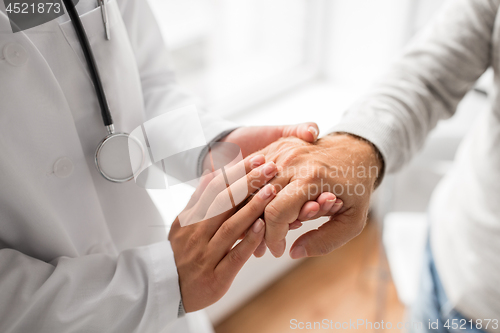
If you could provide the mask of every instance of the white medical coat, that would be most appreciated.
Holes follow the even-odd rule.
[[[172,251],[167,239],[162,219],[145,190],[131,182],[124,184],[110,183],[99,175],[93,161],[96,146],[106,133],[85,60],[71,23],[64,17],[22,32],[13,34],[2,2],[0,6],[0,332],[193,332],[200,333],[211,329],[190,319],[193,315],[177,319],[180,296],[177,272]],[[117,131],[129,132],[149,118],[194,102],[176,84],[168,62],[166,49],[152,13],[145,0],[110,0],[107,5],[111,27],[111,41],[105,40],[101,10],[91,1],[81,0],[78,7],[93,5],[81,16],[96,58]],[[204,113],[201,118],[206,140],[210,141],[235,126]],[[196,173],[197,160],[186,161],[185,172]],[[1,54],[7,45],[18,53]]]

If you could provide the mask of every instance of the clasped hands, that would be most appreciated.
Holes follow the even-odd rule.
[[[308,123],[294,126],[241,128],[232,132],[222,141],[234,143],[241,147],[244,158],[242,162],[227,169],[225,173],[204,175],[189,203],[173,224],[169,236],[177,267],[184,306],[187,312],[199,310],[215,302],[226,293],[236,275],[251,255],[262,256],[267,246],[275,257],[283,255],[286,245],[285,238],[289,230],[299,228],[304,221],[315,219],[321,216],[330,216],[330,220],[316,230],[309,231],[298,238],[292,246],[290,253],[292,259],[326,254],[341,246],[359,234],[365,225],[369,206],[369,200],[382,166],[382,162],[373,146],[362,139],[346,134],[333,134],[316,141],[318,132],[317,124]],[[247,193],[232,209],[222,209],[224,198],[234,192]],[[181,227],[181,222],[200,215],[208,216],[203,222]],[[246,174],[242,176],[238,172],[243,166]],[[227,179],[232,179],[228,187]]]

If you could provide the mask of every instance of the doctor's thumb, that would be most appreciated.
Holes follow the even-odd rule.
[[[319,135],[319,128],[317,124],[313,122],[304,123],[295,125],[284,126],[282,132],[282,137],[288,137],[293,136],[308,142],[312,143],[316,141]]]

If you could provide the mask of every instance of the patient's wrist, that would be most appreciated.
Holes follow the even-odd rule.
[[[378,187],[383,179],[385,166],[384,160],[382,155],[376,146],[371,142],[363,138],[353,134],[342,132],[334,132],[321,139],[325,141],[322,143],[328,146],[348,145],[348,150],[362,158],[359,161],[368,167],[376,167],[377,172],[373,176],[374,188]]]

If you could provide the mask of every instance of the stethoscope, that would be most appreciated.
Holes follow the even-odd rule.
[[[89,69],[90,77],[94,86],[97,98],[100,106],[102,119],[108,134],[105,137],[98,145],[95,154],[95,164],[97,169],[104,178],[112,182],[119,183],[126,182],[133,179],[141,169],[145,159],[145,152],[141,143],[135,138],[127,133],[116,133],[108,103],[96,62],[86,33],[73,0],[62,0],[65,6],[76,33],[87,63]],[[110,35],[107,14],[105,4],[105,0],[99,0],[102,11],[103,20],[105,27],[106,38],[110,40]],[[133,163],[130,159],[131,154],[138,160]]]

